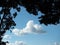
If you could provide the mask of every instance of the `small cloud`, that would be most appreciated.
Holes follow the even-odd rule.
[[[6,43],[6,45],[26,45],[26,43],[22,41],[16,41],[13,43]]]
[[[10,41],[11,37],[11,35],[4,35],[2,41]]]
[[[2,38],[7,39],[9,38],[10,40],[11,36],[9,35],[3,35],[5,36]]]
[[[20,33],[19,29],[15,28],[17,29],[13,29],[13,31],[12,31],[15,35],[19,35],[19,31]]]
[[[22,29],[16,29],[18,28],[12,30],[14,31],[12,31],[14,34],[19,36],[20,35],[33,34],[35,34],[46,33],[46,31],[44,31],[41,25],[37,24],[35,24],[33,20],[31,20],[27,22],[26,27],[25,27]]]

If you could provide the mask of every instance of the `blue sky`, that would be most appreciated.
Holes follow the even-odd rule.
[[[21,12],[18,12],[18,14],[16,18],[14,19],[16,23],[15,29],[12,30],[12,33],[9,32],[11,31],[7,31],[5,35],[3,40],[5,41],[9,40],[8,41],[11,43],[6,45],[60,45],[60,24],[56,25],[49,25],[47,26],[43,24],[40,24],[38,21],[38,17],[41,16],[42,13],[40,12],[38,12],[38,16],[34,16],[33,14],[29,14],[25,9],[26,8],[21,7]],[[14,12],[14,10],[10,11],[13,12]],[[36,29],[37,26],[38,29]],[[31,27],[31,25],[32,25],[32,26]],[[18,30],[18,31],[17,32],[17,30]],[[38,30],[38,31],[37,32],[37,30]],[[41,31],[40,32],[40,30],[41,30]],[[44,31],[45,31],[45,32],[44,33]]]

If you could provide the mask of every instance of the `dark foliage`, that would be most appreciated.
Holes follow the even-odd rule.
[[[36,16],[37,14],[38,16],[38,11],[41,11],[44,15],[43,14],[40,18],[39,16],[39,22],[45,24],[45,25],[52,24],[59,24],[60,22],[60,0],[0,0],[0,9],[1,7],[0,14],[0,44],[2,45],[6,45],[6,42],[2,42],[2,39],[5,32],[11,28],[13,28],[16,24],[13,19],[17,16],[17,12],[20,12],[20,7],[18,6],[22,6],[25,7],[28,13],[33,14]],[[11,14],[10,10],[12,9],[10,8],[16,9],[18,11],[16,12],[12,14]]]

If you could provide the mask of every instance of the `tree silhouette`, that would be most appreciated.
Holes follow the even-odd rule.
[[[27,12],[31,14],[31,13],[35,15],[35,16],[38,15],[38,11],[41,11],[44,15],[43,14],[40,18],[39,16],[39,22],[45,24],[45,25],[52,24],[59,24],[60,22],[60,0],[0,0],[0,10],[1,8],[0,13],[0,44],[2,45],[6,45],[6,42],[3,42],[2,39],[4,35],[5,32],[11,28],[12,28],[17,24],[14,22],[14,18],[17,16],[17,12],[20,12],[20,6],[21,6],[25,7]],[[16,9],[18,11],[16,12],[12,14],[11,14],[10,10],[12,9],[10,8]]]

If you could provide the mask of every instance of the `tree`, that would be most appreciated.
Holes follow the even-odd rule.
[[[38,11],[41,11],[44,15],[43,14],[40,18],[39,16],[39,22],[45,24],[45,25],[52,24],[59,24],[60,22],[60,7],[59,3],[60,5],[60,0],[0,0],[0,10],[1,8],[0,13],[0,44],[2,45],[6,45],[6,42],[3,42],[2,39],[5,32],[11,28],[15,28],[14,27],[16,24],[13,19],[17,16],[17,12],[21,12],[20,11],[20,7],[18,6],[22,6],[25,7],[27,12],[31,14],[31,13],[35,15],[35,16],[38,15]],[[10,8],[16,9],[18,11],[13,14],[11,14],[10,10],[12,9]]]

